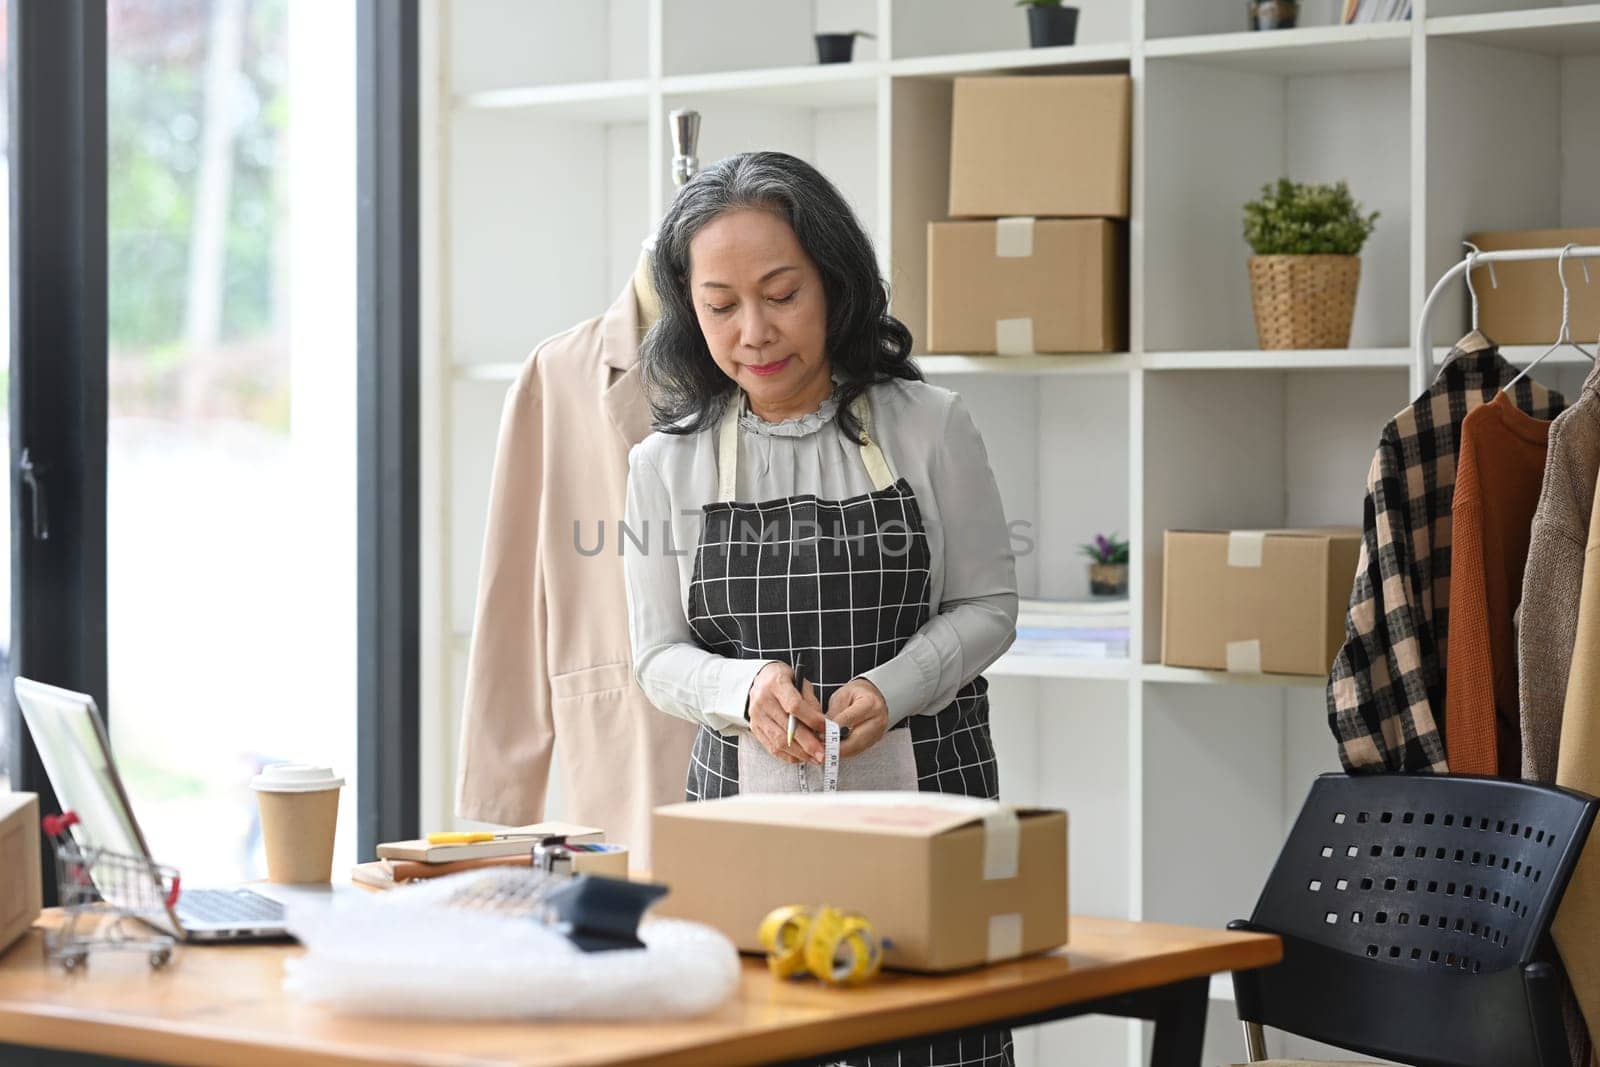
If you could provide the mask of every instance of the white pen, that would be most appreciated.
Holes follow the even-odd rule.
[[[793,668],[794,686],[803,695],[803,688],[804,680],[802,666],[798,659]],[[788,716],[787,729],[787,743],[789,747],[793,745],[797,722],[795,715],[791,712]]]

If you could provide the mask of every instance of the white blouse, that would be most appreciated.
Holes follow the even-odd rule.
[[[1000,496],[981,437],[958,393],[923,382],[897,380],[868,386],[872,428],[895,478],[905,477],[915,493],[930,547],[930,617],[893,658],[859,675],[873,682],[885,697],[891,725],[910,715],[943,711],[958,691],[991,664],[1013,643],[1018,605],[1014,554]],[[744,715],[750,686],[768,659],[732,659],[705,650],[696,640],[687,618],[687,600],[702,523],[701,507],[717,496],[717,433],[715,425],[692,435],[652,434],[631,449],[625,520],[628,533],[617,541],[624,558],[635,680],[658,709],[723,732],[749,727]],[[837,500],[873,491],[858,444],[846,438],[834,423],[838,400],[831,396],[813,413],[772,424],[744,407],[740,421],[736,500],[754,502],[808,493]]]

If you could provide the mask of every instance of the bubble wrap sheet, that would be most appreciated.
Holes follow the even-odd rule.
[[[503,874],[468,872],[385,893],[337,899],[329,906],[288,905],[288,929],[306,948],[305,955],[285,961],[285,989],[302,998],[344,1013],[438,1018],[611,1019],[678,1017],[705,1013],[727,1000],[739,982],[740,967],[737,950],[723,935],[701,924],[669,919],[646,920],[639,930],[646,949],[584,953],[559,934],[517,910],[459,906],[461,897],[482,897],[486,885],[505,897],[501,887],[522,885]]]

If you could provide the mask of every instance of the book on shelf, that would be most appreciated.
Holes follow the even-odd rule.
[[[1098,615],[1070,616],[1019,612],[1016,625],[1020,629],[1039,629],[1059,631],[1120,629],[1125,631],[1131,629],[1131,615]]]
[[[1345,0],[1341,20],[1344,25],[1375,23],[1408,20],[1412,15],[1412,0]]]
[[[1125,642],[1119,645],[1103,642],[1039,641],[1018,640],[1007,650],[1007,654],[1022,657],[1041,657],[1094,660],[1127,659],[1129,647]]]
[[[1036,614],[1075,615],[1109,615],[1128,614],[1131,609],[1130,601],[1126,598],[1058,599],[1019,597],[1019,612]]]
[[[1087,628],[1083,627],[1060,628],[1024,626],[1019,623],[1016,636],[1020,640],[1053,641],[1066,641],[1100,643],[1128,643],[1131,635],[1129,628],[1116,626]]]
[[[1018,628],[1053,628],[1072,629],[1125,628],[1131,627],[1131,611],[1129,601],[1125,599],[1075,600],[1048,600],[1022,597],[1019,601]]]
[[[351,871],[352,881],[376,888],[385,888],[471,870],[493,867],[531,867],[531,853],[518,857],[510,856],[485,858],[444,863],[382,859],[356,864]]]
[[[1058,630],[1045,628],[1019,627],[1016,639],[1008,650],[1010,654],[1026,656],[1055,656],[1069,658],[1098,659],[1127,658],[1130,646],[1129,633],[1126,628],[1078,629]]]

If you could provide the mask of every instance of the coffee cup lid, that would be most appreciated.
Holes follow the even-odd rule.
[[[251,780],[251,787],[259,791],[274,792],[310,792],[321,791],[343,787],[344,778],[334,776],[331,767],[284,763],[269,765]]]

